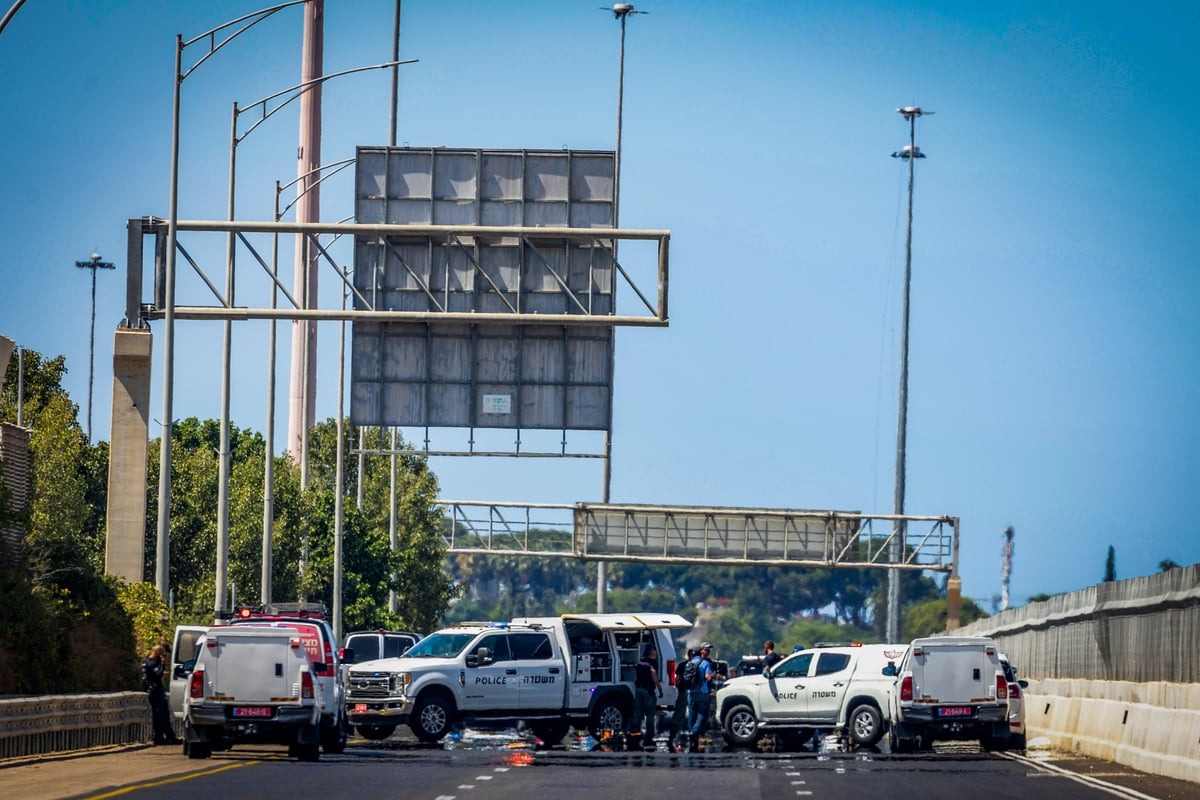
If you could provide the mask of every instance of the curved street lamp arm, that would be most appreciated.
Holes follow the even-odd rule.
[[[297,194],[294,199],[277,213],[280,218],[285,214],[310,190],[321,184],[324,180],[333,176],[356,162],[356,158],[349,158],[343,160],[320,166],[302,175],[285,185],[279,187],[279,192],[291,187],[317,173],[328,170],[327,174],[323,174],[315,181],[307,185],[305,189]],[[346,219],[352,219],[352,215]]]
[[[181,51],[191,45],[206,39],[210,41],[209,50],[199,60],[185,71],[178,74],[178,79],[181,83],[204,62],[227,44],[255,25],[282,9],[307,2],[307,0],[289,0],[291,1],[257,11],[227,22],[221,25],[180,44]],[[246,20],[253,20],[246,25],[215,44],[216,34],[240,23]]]
[[[25,0],[16,0],[0,21],[0,32],[1,34],[19,9],[24,4]]]
[[[262,116],[253,123],[236,141],[241,142],[259,125],[278,111],[302,95],[311,87],[341,76],[376,69],[380,69],[417,62],[418,58],[398,61],[393,61],[367,66],[349,69],[338,72],[320,76],[279,91],[237,109],[238,116],[254,108],[262,107]],[[289,93],[294,94],[268,110],[268,104],[273,100]]]

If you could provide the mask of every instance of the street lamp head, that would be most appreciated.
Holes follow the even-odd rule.
[[[101,261],[102,256],[97,252],[93,252],[90,257],[92,261],[97,263]]]
[[[906,106],[901,108],[896,109],[906,120],[910,120],[914,117],[934,114],[934,111],[924,110],[916,106]]]
[[[637,10],[632,3],[615,3],[610,7],[600,7],[602,10],[611,11],[615,19],[622,19],[631,14],[647,14],[648,12]]]
[[[914,145],[905,145],[898,151],[891,154],[893,158],[911,159],[912,158],[925,158],[925,155],[921,152],[919,147]]]

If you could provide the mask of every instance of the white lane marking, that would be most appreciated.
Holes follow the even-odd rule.
[[[494,768],[495,773],[496,772],[500,772],[501,773],[509,771],[510,767],[499,766]]]
[[[460,784],[457,788],[461,790],[469,790],[474,788],[474,784]]]
[[[492,780],[494,776],[488,775],[479,775],[481,776],[476,776],[476,780],[485,781]]]
[[[790,782],[792,786],[801,785],[805,785],[807,781],[801,780],[794,780]]]
[[[799,796],[811,796],[813,793],[809,790],[797,790],[796,793]]]
[[[802,774],[802,773],[797,771],[795,772],[787,772],[786,775],[790,777],[798,776]]]
[[[1012,753],[1002,753],[995,753],[1001,757],[1021,763],[1043,772],[1051,772],[1079,783],[1099,789],[1115,796],[1132,800],[1157,800],[1153,796],[1142,793],[1132,789],[1082,775],[1046,762],[1042,762]]]
[[[435,798],[435,800],[456,800],[456,795],[440,795]]]

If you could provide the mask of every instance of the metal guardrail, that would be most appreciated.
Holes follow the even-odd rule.
[[[149,705],[145,694],[140,692],[120,692],[68,695],[57,695],[0,699],[0,761],[43,754],[152,741],[153,731]]]

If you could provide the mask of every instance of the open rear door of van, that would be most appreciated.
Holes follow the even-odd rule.
[[[174,719],[182,720],[184,695],[188,687],[190,675],[195,663],[197,652],[197,643],[200,637],[208,631],[208,627],[200,626],[178,626],[175,630],[171,654],[171,664],[168,679],[167,691],[170,710]]]

